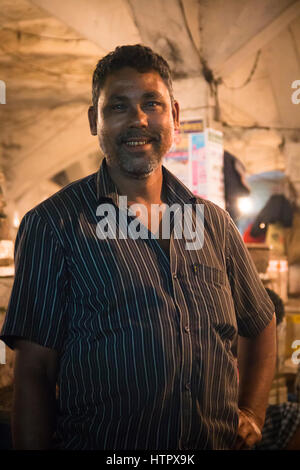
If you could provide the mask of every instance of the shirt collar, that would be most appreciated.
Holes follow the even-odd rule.
[[[163,166],[162,168],[163,174],[163,183],[167,189],[166,193],[169,206],[176,202],[180,204],[187,203],[196,203],[197,198],[182,182]],[[115,184],[109,174],[107,167],[106,158],[103,158],[102,163],[96,175],[96,182],[97,200],[104,199],[111,199],[117,207],[119,204],[119,195]]]
[[[96,180],[97,200],[100,201],[100,199],[111,199],[117,207],[119,203],[119,197],[116,185],[115,184],[109,174],[107,167],[106,158],[103,158],[102,164],[101,164],[99,169],[96,175]]]
[[[184,204],[185,203],[196,203],[197,198],[178,178],[163,166],[163,183],[167,188],[166,195],[167,193],[168,204],[170,205],[174,203]]]

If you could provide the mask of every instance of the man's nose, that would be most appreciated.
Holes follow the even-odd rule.
[[[142,106],[136,105],[138,106],[132,106],[130,113],[130,127],[147,127],[148,125],[148,117],[144,110],[140,107]]]

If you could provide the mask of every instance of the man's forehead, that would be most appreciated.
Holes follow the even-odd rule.
[[[148,93],[159,93],[162,95],[168,93],[168,89],[164,81],[158,72],[154,70],[150,70],[141,72],[131,67],[125,67],[111,73],[107,76],[99,95],[106,95],[106,97],[124,92],[136,91],[139,89]]]

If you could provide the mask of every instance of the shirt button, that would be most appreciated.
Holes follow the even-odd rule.
[[[173,279],[177,279],[177,274],[175,272],[173,275]]]
[[[185,390],[190,390],[190,383],[188,383],[190,382],[186,383],[185,388],[187,389]]]
[[[189,327],[187,326],[185,326],[184,329],[186,333],[189,333],[190,331]]]

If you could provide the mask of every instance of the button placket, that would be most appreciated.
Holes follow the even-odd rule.
[[[179,332],[181,344],[182,364],[180,382],[181,380],[181,408],[180,412],[181,416],[181,426],[180,439],[184,444],[189,438],[190,429],[191,423],[191,410],[192,406],[191,395],[192,352],[191,343],[189,312],[187,306],[180,279],[181,275],[181,266],[177,264],[178,262],[178,258],[172,257],[174,240],[171,238],[170,253],[171,257],[170,268],[175,302],[178,307],[180,327],[179,328]]]

